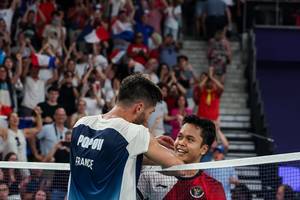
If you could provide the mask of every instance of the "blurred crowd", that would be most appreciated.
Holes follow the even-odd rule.
[[[212,160],[217,144],[222,144],[226,153],[229,143],[220,128],[219,109],[221,96],[224,90],[226,67],[232,60],[230,44],[225,34],[232,21],[227,1],[218,0],[200,1],[195,11],[201,20],[197,25],[201,29],[208,40],[207,58],[209,65],[206,72],[199,75],[190,63],[187,55],[180,54],[182,35],[182,0],[66,0],[62,1],[46,0],[3,0],[0,4],[0,152],[2,160],[16,161],[69,162],[69,148],[71,137],[71,129],[79,118],[88,115],[95,115],[105,113],[113,107],[122,79],[133,73],[142,73],[161,88],[164,100],[156,105],[155,111],[150,117],[147,126],[155,136],[166,135],[176,138],[184,116],[195,113],[200,117],[214,121],[218,131],[218,139],[205,159],[207,161]],[[22,195],[24,199],[42,199],[51,190],[51,199],[63,199],[66,193],[67,177],[62,174],[52,173],[41,176],[42,170],[28,170],[2,169],[0,175],[0,186],[6,183],[10,195],[17,199]],[[60,177],[60,183],[55,183],[56,177]]]

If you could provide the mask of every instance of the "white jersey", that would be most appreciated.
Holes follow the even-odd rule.
[[[143,126],[130,123],[121,118],[104,119],[99,115],[95,116],[82,117],[75,125],[73,129],[71,147],[71,157],[70,161],[71,173],[70,177],[68,199],[73,200],[99,199],[122,200],[136,200],[136,177],[141,166],[139,162],[138,156],[148,151],[150,136],[149,130]]]

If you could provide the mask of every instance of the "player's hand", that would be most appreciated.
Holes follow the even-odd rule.
[[[161,136],[156,137],[157,140],[159,144],[169,149],[174,150],[174,141],[171,137],[163,135]]]

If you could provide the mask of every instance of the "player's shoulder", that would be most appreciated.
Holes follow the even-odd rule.
[[[81,125],[87,126],[95,130],[103,130],[109,128],[113,129],[119,132],[119,133],[134,132],[145,131],[146,128],[144,126],[131,123],[122,118],[115,118],[105,119],[100,115],[95,115],[93,116],[86,116],[79,119],[75,124],[73,128],[75,128]]]
[[[201,178],[202,178],[204,182],[217,188],[218,187],[224,188],[222,186],[222,183],[217,180],[209,175],[205,172],[202,172],[201,174]]]
[[[208,174],[206,172],[202,171],[201,176],[202,179],[212,181],[218,182],[218,181]]]
[[[78,126],[83,124],[85,125],[89,125],[91,123],[96,121],[99,116],[100,115],[96,115],[92,116],[86,116],[79,119],[75,124],[73,128],[79,127]]]

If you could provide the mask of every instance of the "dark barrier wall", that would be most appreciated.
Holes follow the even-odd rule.
[[[298,68],[292,67],[290,68],[286,65],[282,63],[282,66],[273,67],[272,65],[270,66],[266,63],[258,63],[257,75],[259,80],[262,97],[264,104],[264,110],[266,117],[268,127],[268,131],[275,141],[274,149],[276,153],[282,153],[300,151],[300,64]]]
[[[272,29],[258,28],[256,31],[257,63],[257,77],[259,81],[267,124],[269,135],[275,139],[275,153],[282,153],[300,151],[300,29]]]
[[[268,61],[273,61],[294,62],[300,62],[300,29],[293,28],[289,29],[271,28],[256,28],[255,33],[256,33],[257,55],[257,60]]]

